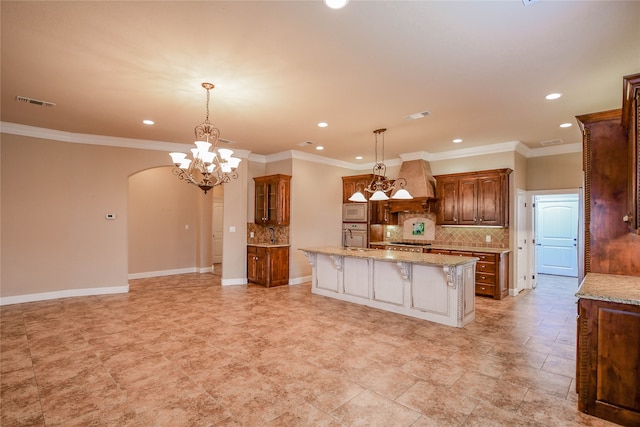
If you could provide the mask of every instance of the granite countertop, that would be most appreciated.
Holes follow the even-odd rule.
[[[300,248],[299,250],[308,252],[351,257],[358,258],[368,258],[382,261],[399,262],[405,262],[417,264],[448,266],[456,266],[478,261],[477,257],[465,257],[450,255],[419,253],[395,251],[365,248],[356,248],[354,247],[345,249],[338,247],[315,247],[311,248]]]
[[[628,276],[607,274],[595,273],[588,273],[584,279],[578,291],[575,295],[580,298],[613,302],[636,305],[640,305],[640,276]]]
[[[285,244],[273,243],[275,244],[269,243],[247,243],[247,246],[262,247],[288,247],[291,245],[289,244]]]
[[[508,249],[502,248],[482,247],[460,246],[437,244],[430,244],[426,243],[423,245],[432,249],[449,250],[471,252],[498,253],[507,253],[512,252]],[[378,242],[370,242],[370,245],[392,245],[393,243],[386,241],[382,241]]]

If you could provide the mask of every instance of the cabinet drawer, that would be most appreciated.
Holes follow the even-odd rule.
[[[496,261],[496,256],[495,254],[483,253],[475,252],[474,251],[473,256],[479,258],[479,262],[490,262],[495,263]]]
[[[481,262],[477,262],[476,267],[476,272],[478,272],[495,273],[496,269],[496,265],[495,263]]]
[[[255,254],[257,251],[257,247],[255,246],[247,246],[247,253],[250,254]]]
[[[488,284],[489,285],[495,285],[496,283],[496,277],[494,274],[490,274],[482,272],[476,272],[476,283],[480,283],[484,285]]]
[[[489,296],[493,297],[495,294],[495,286],[491,285],[488,285],[480,283],[476,283],[475,289],[476,291],[476,295],[482,295]]]

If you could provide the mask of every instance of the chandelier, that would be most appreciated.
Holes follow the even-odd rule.
[[[219,129],[212,125],[209,121],[209,111],[210,91],[215,86],[210,83],[202,83],[202,87],[206,89],[206,117],[204,122],[195,127],[196,147],[191,149],[193,159],[188,159],[186,154],[177,152],[169,153],[176,168],[172,172],[180,179],[199,187],[205,194],[215,186],[227,183],[232,179],[238,178],[237,168],[241,159],[232,156],[233,151],[229,149],[217,148],[220,133]]]
[[[403,187],[406,185],[406,179],[400,177],[394,180],[390,180],[386,178],[386,167],[384,163],[384,133],[387,129],[383,128],[372,131],[375,135],[375,164],[373,168],[373,177],[371,182],[364,189],[364,191],[372,194],[369,200],[374,201],[380,201],[389,200],[387,193],[391,192],[396,189],[396,183],[401,187],[392,195],[391,199],[413,199],[410,193]],[[348,199],[353,202],[368,202],[365,196],[361,191],[357,191]],[[382,147],[382,154],[381,161],[378,163],[378,136],[381,135]]]

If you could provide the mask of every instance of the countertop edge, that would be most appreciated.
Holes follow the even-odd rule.
[[[640,305],[640,276],[628,276],[597,273],[588,273],[584,279],[575,295],[577,298],[603,301],[633,305]]]
[[[357,258],[372,259],[384,262],[404,262],[416,264],[454,267],[471,263],[476,263],[479,259],[476,257],[462,257],[455,255],[428,254],[364,248],[362,250],[354,249],[350,250],[337,247],[311,247],[297,249],[304,252],[319,253],[329,255],[343,256]]]

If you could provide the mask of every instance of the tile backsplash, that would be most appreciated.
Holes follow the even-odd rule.
[[[269,243],[271,238],[271,233],[269,228],[273,228],[277,245],[278,244],[289,244],[289,226],[276,226],[278,225],[270,226],[263,225],[252,223],[247,223],[247,244]],[[250,237],[252,232],[254,233],[254,238]]]
[[[458,246],[488,247],[495,248],[509,248],[509,228],[471,227],[446,227],[435,225],[435,238],[429,243],[436,244]],[[408,238],[401,225],[396,226],[386,225],[384,236],[390,235],[385,237],[385,241],[422,241],[425,239],[414,239]],[[435,222],[435,213],[399,213],[399,224],[411,223],[410,219],[417,218],[427,217]],[[485,241],[489,235],[491,242]]]

